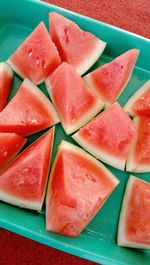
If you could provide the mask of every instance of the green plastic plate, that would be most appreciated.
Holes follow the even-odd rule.
[[[150,251],[136,250],[117,246],[116,242],[118,221],[120,208],[125,186],[129,175],[127,172],[122,172],[111,167],[108,168],[121,180],[120,184],[109,198],[100,211],[89,224],[79,237],[72,239],[45,231],[45,208],[43,207],[42,212],[38,214],[32,211],[25,210],[0,202],[0,226],[9,230],[45,244],[72,254],[103,264],[133,265],[150,264]],[[150,41],[147,39],[92,19],[39,1],[29,0],[19,1],[21,0],[0,0],[0,61],[8,59],[8,57],[42,19],[48,28],[48,12],[55,11],[60,13],[71,19],[80,25],[84,29],[92,32],[108,43],[107,47],[103,55],[94,67],[107,62],[129,49],[134,48],[140,49],[140,55],[130,81],[118,101],[123,105],[134,92],[139,87],[150,77]],[[70,137],[67,137],[60,125],[57,125],[53,156],[54,158],[57,146],[61,139],[66,139],[73,142]],[[21,80],[16,74],[15,76],[10,98],[12,97],[18,88]],[[150,174],[138,174],[139,177],[148,181],[150,180]],[[29,137],[29,143],[35,139],[39,134]],[[39,87],[46,93],[45,85]]]

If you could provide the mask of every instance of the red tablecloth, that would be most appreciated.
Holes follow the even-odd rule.
[[[97,19],[114,25],[125,29],[144,36],[150,38],[150,0],[118,0],[120,1],[112,0],[79,0],[81,1],[74,0],[70,1],[66,0],[52,0],[54,1],[47,0],[47,2],[72,10]],[[94,265],[95,263],[78,258],[43,245],[28,239],[22,237],[1,229],[0,232],[0,265],[64,265],[83,265]]]

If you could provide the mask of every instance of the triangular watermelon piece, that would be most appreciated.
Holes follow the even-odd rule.
[[[28,37],[10,57],[8,60],[8,62],[11,66],[15,72],[23,78],[27,77],[31,80],[36,84],[42,83],[46,78],[61,62],[57,49],[55,45],[52,41],[48,31],[47,30],[43,22],[41,22]]]
[[[142,116],[140,117],[136,117],[133,119],[135,126],[136,130],[136,134],[135,135],[134,140],[130,149],[130,151],[126,166],[127,171],[136,172],[150,172],[150,117],[146,117]]]
[[[29,79],[25,79],[21,85],[15,96],[13,98],[3,110],[0,114],[0,132],[14,132],[20,135],[25,136],[30,135],[50,127],[59,122],[58,116],[52,104],[46,96],[41,92],[39,88],[34,85]]]
[[[130,247],[135,248],[150,249],[150,183],[147,182],[143,180],[133,176],[130,176],[126,188],[122,206],[120,216],[119,226],[118,233],[118,245],[121,246]]]
[[[50,32],[52,39],[56,45],[58,49],[62,61],[65,61],[70,64],[78,71],[80,75],[83,75],[98,59],[102,53],[106,45],[107,44],[103,41],[99,39],[94,35],[88,32],[82,30],[77,24],[61,15],[57,13],[53,12],[51,12],[49,17],[50,27]]]
[[[43,135],[34,142],[14,159],[12,163],[8,165],[0,175],[0,200],[4,201],[11,204],[21,207],[35,210],[39,211],[41,210],[45,194],[46,185],[48,177],[52,150],[53,146],[54,130],[53,128]]]
[[[12,84],[13,78],[13,72],[9,65],[6,63],[5,62],[1,62],[0,65],[0,111],[6,106],[8,97],[9,97],[10,89]]]
[[[102,206],[119,182],[117,178],[103,165],[93,157],[80,148],[63,140],[58,148],[58,149],[52,169],[46,197],[46,230],[72,237],[78,236]]]
[[[135,49],[132,49],[128,51],[119,56],[109,63],[103,65],[87,75],[83,77],[85,81],[94,93],[102,99],[105,103],[105,105],[109,105],[113,103],[119,96],[122,92],[126,86],[130,78],[139,53],[139,50]]]
[[[135,129],[132,121],[117,102],[111,106],[97,116],[77,132],[73,135],[73,139],[89,152],[99,159],[119,169],[124,170],[130,146],[133,140],[135,132]]]
[[[96,97],[85,84],[80,76],[72,66],[64,62],[50,75],[46,81],[46,85],[51,98],[53,102],[60,117],[63,126],[67,134],[71,134],[82,126],[86,123],[97,114],[101,110],[103,106],[103,102]]]
[[[126,104],[125,103],[124,109],[129,115],[133,117],[134,116],[138,115],[145,116],[150,116],[150,80],[148,80],[145,84],[136,91],[134,95],[130,98]]]
[[[0,133],[0,171],[18,154],[25,144],[27,140],[21,136],[18,135],[14,133]]]

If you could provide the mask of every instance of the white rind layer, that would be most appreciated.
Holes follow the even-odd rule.
[[[8,63],[4,62],[1,62],[0,65],[0,72],[7,72],[8,75],[13,78],[13,72],[11,68]]]
[[[150,165],[138,165],[135,159],[134,160],[135,156],[135,153],[134,153],[137,141],[138,135],[138,131],[137,133],[138,128],[139,124],[138,126],[140,118],[139,117],[135,117],[133,120],[136,130],[135,136],[131,144],[130,150],[128,156],[126,163],[126,171],[138,173],[150,172]]]
[[[131,117],[137,116],[136,115],[132,109],[133,105],[147,90],[150,86],[150,80],[148,80],[143,86],[139,88],[127,102],[123,108]]]
[[[29,79],[25,78],[22,84],[25,85],[26,89],[27,90],[34,95],[35,95],[35,98],[39,98],[39,100],[43,102],[46,108],[49,112],[53,119],[53,123],[50,124],[50,126],[52,126],[56,124],[61,121],[60,120],[59,117],[54,107],[50,101],[38,87],[33,83]]]
[[[145,245],[140,243],[132,242],[127,239],[125,235],[126,233],[125,234],[126,217],[128,209],[128,205],[132,189],[132,185],[134,181],[134,180],[138,179],[139,180],[137,177],[131,175],[129,178],[126,188],[124,196],[121,210],[120,215],[118,230],[118,233],[117,242],[119,246],[123,246],[127,247],[138,248],[150,249],[150,244],[149,247],[146,243]],[[144,181],[140,179],[141,180],[139,181],[146,182]]]
[[[102,109],[104,105],[104,104],[100,99],[96,99],[96,103],[95,103],[94,107],[92,107],[79,119],[73,124],[72,125],[68,125],[63,122],[63,117],[59,114],[59,110],[58,110],[54,100],[51,92],[52,88],[50,84],[50,81],[46,81],[45,84],[51,99],[60,118],[61,122],[62,125],[67,135],[71,134],[76,131],[83,126],[99,113]]]
[[[19,70],[12,62],[9,58],[7,61],[7,62],[11,68],[12,68],[14,72],[18,74],[22,79],[25,79],[27,77],[23,75]],[[42,79],[38,82],[33,84],[37,85],[40,85],[45,79]]]
[[[105,48],[107,43],[101,40],[98,40],[97,43],[97,45],[95,45],[95,49],[93,49],[91,55],[88,54],[86,59],[76,66],[74,66],[76,70],[81,76],[91,68],[93,64],[97,61],[103,52]]]
[[[86,150],[93,155],[98,159],[99,159],[104,162],[112,166],[121,170],[124,170],[125,166],[125,159],[120,159],[117,157],[112,156],[114,155],[110,155],[102,150],[97,149],[99,148],[94,147],[87,142],[86,143],[86,139],[81,138],[78,132],[71,137],[76,141],[76,142]]]
[[[13,205],[18,206],[22,208],[30,209],[32,210],[41,211],[43,199],[40,201],[39,202],[31,200],[26,200],[18,198],[14,196],[9,195],[6,193],[2,191],[0,191],[0,200],[4,201],[5,202]]]

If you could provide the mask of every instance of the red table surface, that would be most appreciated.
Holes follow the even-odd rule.
[[[143,36],[149,38],[150,38],[150,0],[118,0],[120,1],[112,0],[81,0],[79,1],[75,0],[71,1],[65,0],[56,0],[52,1],[48,0],[44,0],[47,2],[72,10],[108,23],[127,30]],[[8,231],[1,229],[0,232],[0,265],[64,265],[83,265],[92,265],[97,264],[90,261],[85,260],[57,250],[33,241],[12,233]]]

